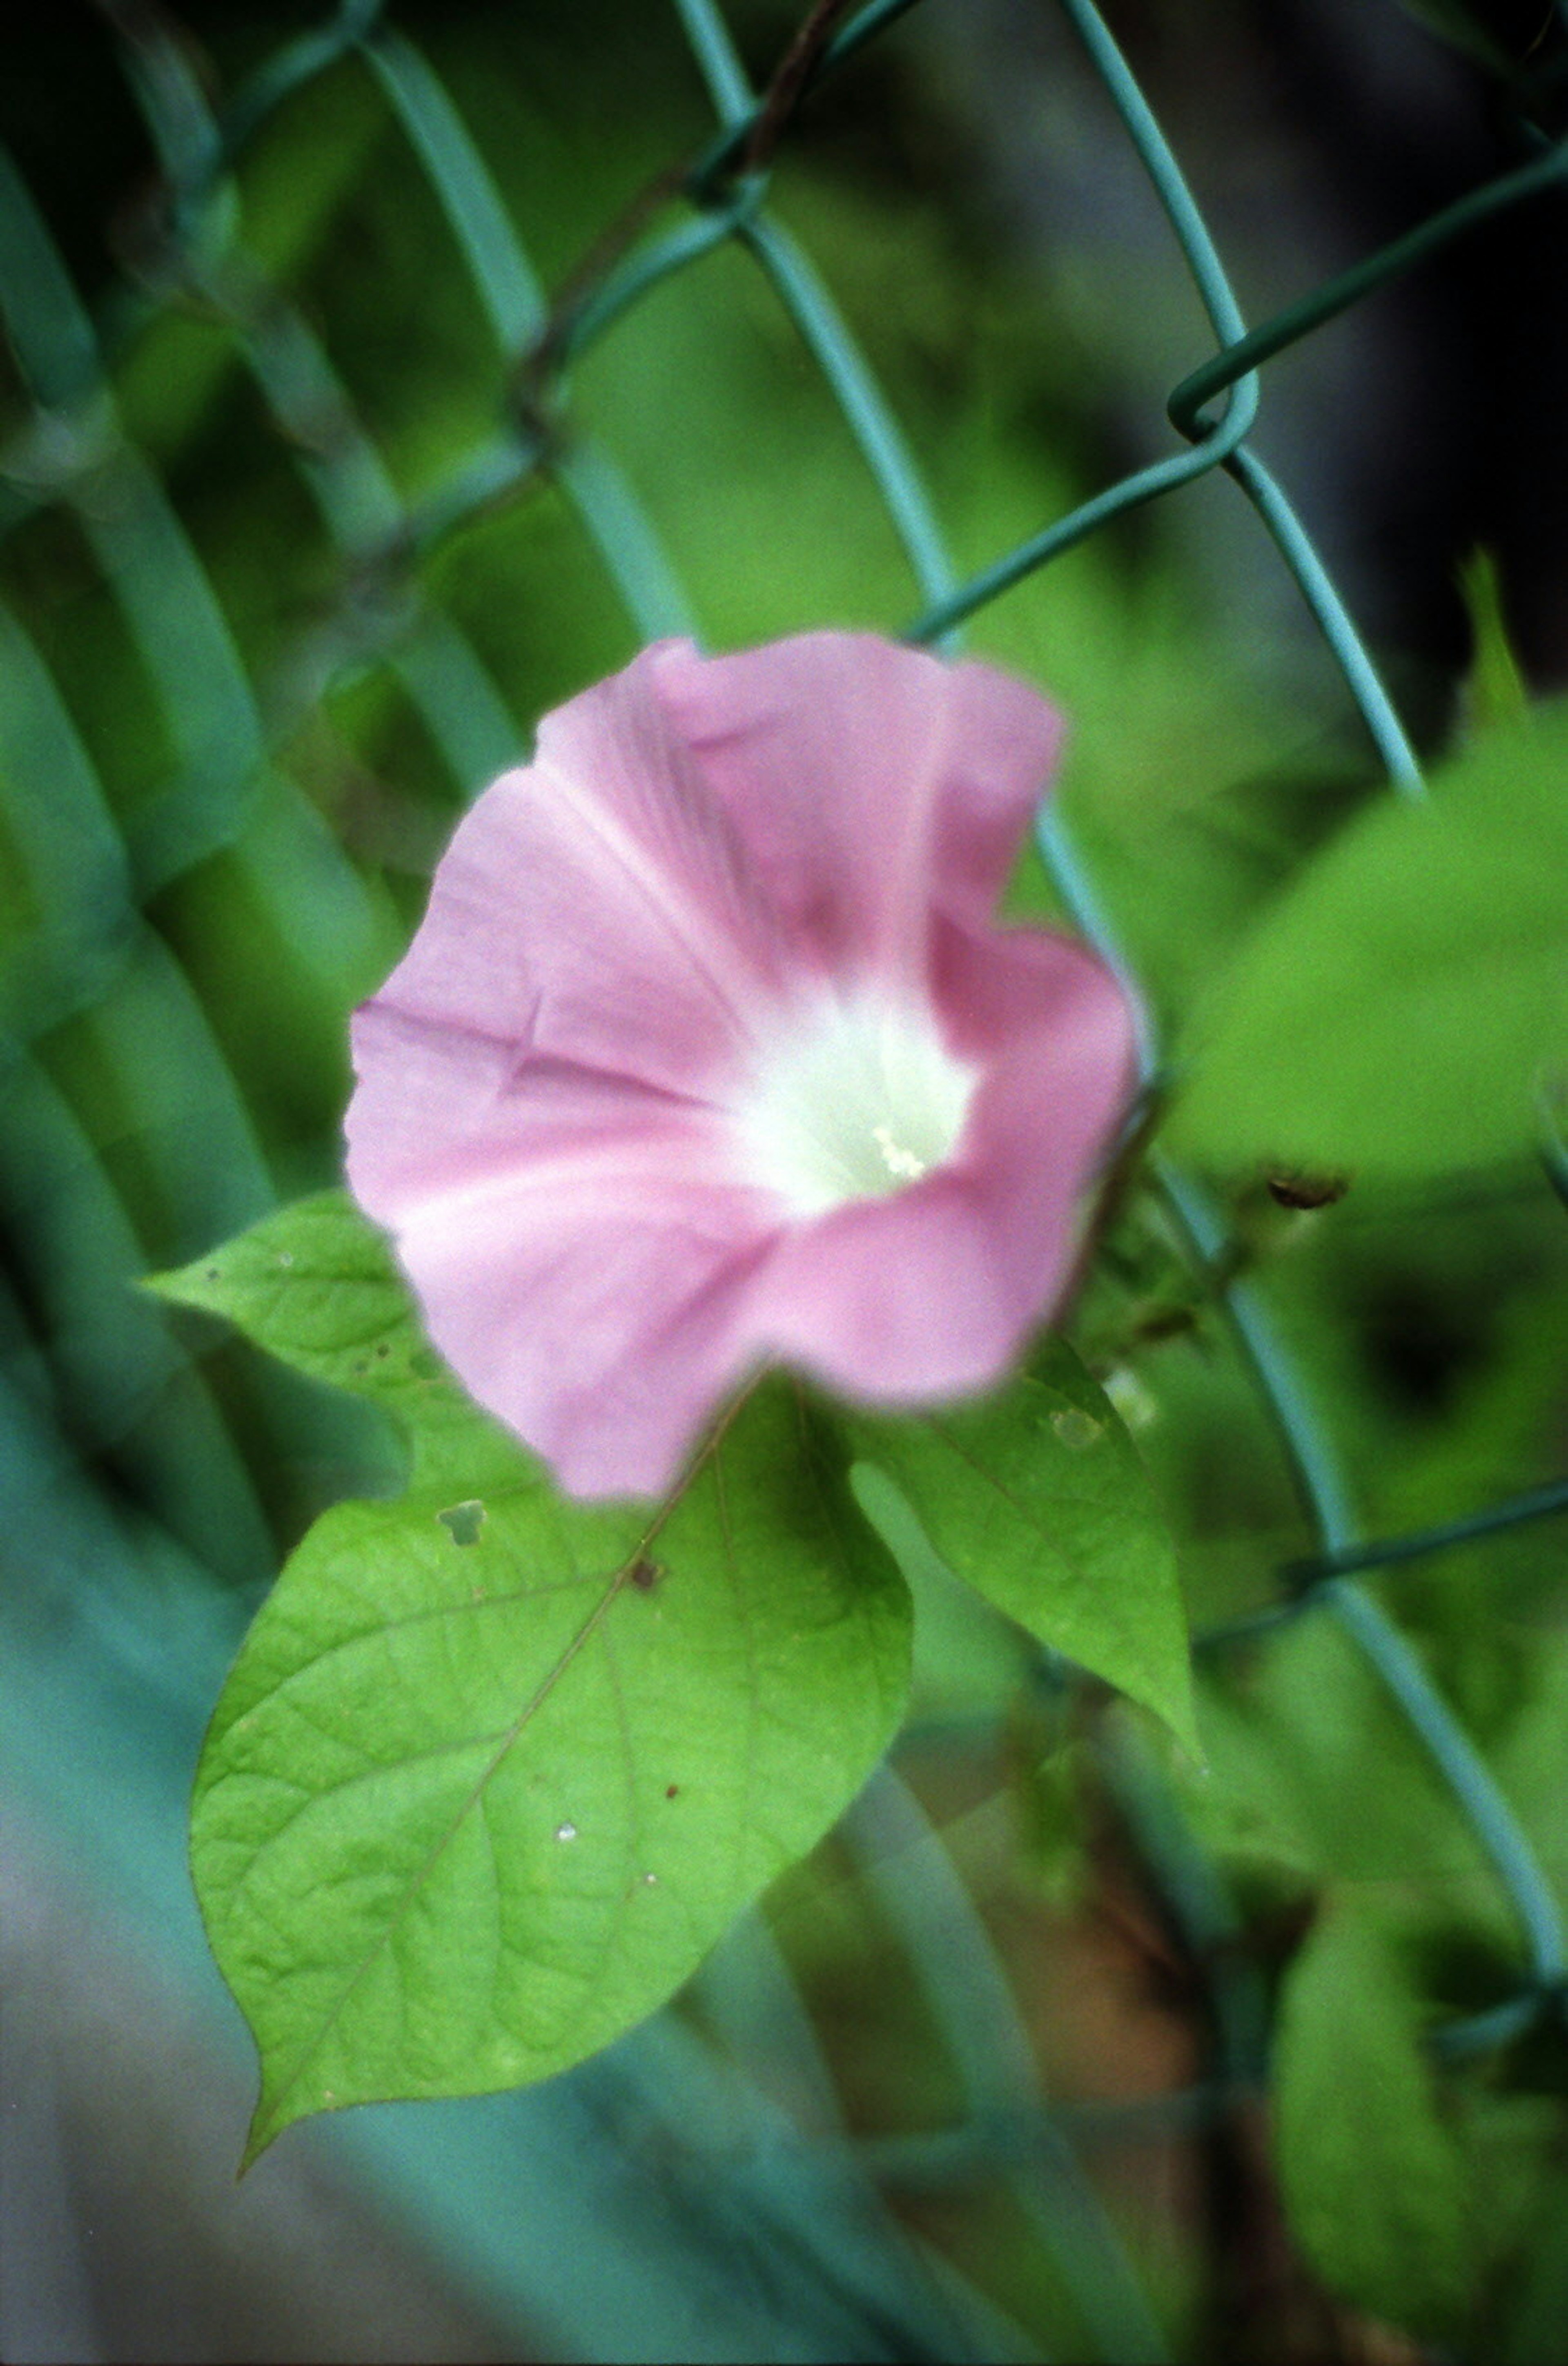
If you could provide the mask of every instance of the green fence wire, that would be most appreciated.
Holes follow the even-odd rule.
[[[243,1592],[265,1582],[272,1547],[254,1481],[201,1368],[125,1288],[140,1269],[191,1255],[257,1215],[289,1181],[271,1169],[210,995],[186,973],[158,917],[168,897],[227,858],[283,944],[344,1003],[388,938],[389,919],[281,759],[289,738],[337,680],[372,657],[390,670],[460,795],[512,760],[525,728],[476,645],[429,589],[429,556],[502,499],[547,484],[567,502],[637,638],[695,630],[696,611],[626,473],[574,423],[571,372],[657,289],[723,250],[750,265],[837,407],[904,555],[912,589],[909,638],[949,644],[967,618],[1121,515],[1220,471],[1235,481],[1301,592],[1394,791],[1423,794],[1412,745],[1312,537],[1253,446],[1268,362],[1487,217],[1568,177],[1568,150],[1526,127],[1529,158],[1250,330],[1201,211],[1108,26],[1089,0],[1059,0],[1161,205],[1215,344],[1168,398],[1176,445],[964,576],[893,408],[809,257],[769,210],[769,183],[794,111],[916,4],[817,6],[771,87],[752,88],[716,0],[673,0],[717,123],[711,140],[653,185],[552,303],[460,107],[421,50],[370,0],[350,0],[214,107],[169,21],[154,11],[107,9],[161,173],[139,281],[91,314],[19,173],[0,154],[0,305],[32,414],[6,456],[0,546],[56,517],[70,520],[138,664],[166,756],[159,778],[130,794],[106,774],[51,650],[19,608],[0,606],[0,821],[21,886],[0,1050],[9,1114],[0,1165],[8,1283],[1,1304],[0,1518],[14,1548],[46,1539],[59,1600],[96,1621],[107,1664],[148,1665],[134,1591],[152,1572],[189,1606],[180,1571],[213,1560]],[[752,2082],[737,2106],[705,2053],[670,2028],[577,2083],[614,2129],[617,2081],[670,2126],[739,2110],[750,2178],[712,2244],[811,2265],[828,2306],[812,2355],[1006,2355],[1018,2333],[892,2219],[882,2185],[989,2167],[1010,2182],[1058,2274],[1086,2351],[1120,2361],[1164,2357],[1165,2342],[1077,2152],[1073,2117],[1048,2105],[991,1943],[910,1794],[886,1774],[846,1829],[905,1944],[957,2069],[966,2123],[944,2138],[856,2147],[838,2124],[831,2073],[760,1921],[703,1976],[708,2017],[739,2059],[784,2047],[812,2126],[785,2126]],[[367,72],[450,235],[500,362],[504,398],[486,439],[417,501],[401,495],[311,319],[242,247],[232,175],[277,112],[353,58]],[[1329,1434],[1254,1286],[1238,1282],[1223,1219],[1192,1180],[1162,1166],[1158,1183],[1196,1277],[1223,1311],[1313,1527],[1315,1553],[1281,1570],[1282,1607],[1201,1639],[1213,1652],[1286,1617],[1334,1619],[1375,1672],[1425,1749],[1511,1906],[1522,1940],[1517,1998],[1448,2035],[1453,2050],[1500,2043],[1562,1997],[1568,1968],[1561,1912],[1526,1834],[1478,1748],[1359,1575],[1568,1508],[1568,1478],[1400,1537],[1364,1538]],[[185,309],[222,334],[335,554],[339,600],[258,679],[161,472],[124,427],[114,390],[118,360],[150,321]],[[1235,1913],[1150,1766],[1122,1762],[1111,1780],[1200,1954]],[[1262,2000],[1214,1975],[1219,2085],[1260,2076]],[[1055,816],[1041,829],[1043,855],[1077,922],[1125,969],[1087,867]],[[113,1079],[96,1119],[72,1079]],[[592,2344],[591,2309],[570,2331]]]

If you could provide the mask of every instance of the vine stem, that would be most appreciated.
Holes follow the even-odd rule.
[[[1348,1576],[1325,1581],[1315,1594],[1376,1672],[1441,1774],[1514,1908],[1525,1939],[1532,1979],[1542,1989],[1563,1982],[1566,1956],[1562,1917],[1529,1840],[1483,1759],[1427,1674],[1416,1651],[1362,1587]],[[1209,1281],[1284,1452],[1300,1501],[1325,1557],[1353,1555],[1362,1539],[1339,1460],[1262,1303],[1252,1288],[1228,1278],[1228,1230],[1204,1192],[1166,1161],[1155,1161],[1154,1177],[1196,1270]],[[1253,502],[1303,591],[1395,783],[1408,795],[1424,794],[1419,766],[1367,651],[1310,541],[1279,488],[1238,438],[1224,464]],[[1138,150],[1219,339],[1234,348],[1247,335],[1235,299],[1179,165],[1120,51],[1090,0],[1062,0]],[[1069,913],[1124,976],[1129,970],[1075,860],[1061,823],[1055,817],[1038,832],[1041,851]],[[1145,1027],[1142,1048],[1145,1083],[1152,1077],[1156,1050]],[[1238,379],[1236,392],[1257,381]]]
[[[1464,1814],[1512,1904],[1525,1937],[1531,1980],[1541,1989],[1559,1986],[1568,1972],[1562,1916],[1529,1841],[1499,1785],[1427,1673],[1413,1646],[1361,1584],[1347,1575],[1321,1581],[1310,1599],[1330,1614],[1370,1662],[1419,1739]],[[1337,1458],[1256,1293],[1243,1285],[1219,1283],[1215,1294],[1285,1452],[1300,1501],[1327,1560],[1352,1562],[1361,1549],[1360,1533]],[[1224,1228],[1198,1188],[1166,1166],[1156,1170],[1162,1195],[1199,1268],[1213,1273],[1226,1244]]]

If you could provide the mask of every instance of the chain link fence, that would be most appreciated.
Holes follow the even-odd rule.
[[[103,0],[101,13],[157,164],[119,229],[131,272],[89,305],[20,172],[0,154],[0,296],[14,365],[0,482],[0,828],[5,879],[0,1453],[20,1713],[5,1748],[11,1778],[87,1836],[197,1964],[200,1947],[167,1831],[221,1667],[287,1538],[376,1452],[351,1413],[167,1324],[131,1285],[241,1228],[289,1191],[323,1180],[344,1088],[342,1017],[389,964],[445,819],[509,760],[559,682],[539,588],[557,556],[562,603],[605,655],[707,622],[611,434],[586,424],[646,309],[685,275],[722,272],[723,302],[768,308],[765,348],[781,374],[814,371],[848,438],[908,587],[879,622],[940,647],[1022,581],[1128,513],[1223,472],[1252,511],[1317,627],[1392,794],[1422,796],[1422,765],[1311,535],[1255,444],[1269,361],[1481,221],[1568,177],[1568,152],[1520,113],[1517,165],[1250,330],[1200,208],[1108,26],[1088,0],[1058,0],[1157,198],[1215,347],[1168,396],[1171,448],[970,568],[959,565],[906,431],[812,259],[771,201],[796,110],[893,31],[916,0],[815,6],[764,87],[753,87],[714,0],[673,0],[716,128],[647,184],[571,267],[541,268],[452,87],[374,0],[356,0],[273,52],[216,104],[173,21],[139,0]],[[1035,2044],[990,1933],[913,1789],[887,1771],[850,1819],[840,1844],[909,1966],[954,2083],[953,2125],[941,2136],[853,2135],[833,2062],[767,1923],[756,1917],[698,1983],[697,2000],[557,2090],[333,2130],[499,2314],[581,2354],[920,2357],[1033,2354],[1017,2284],[940,2237],[942,2194],[988,2186],[1036,2268],[1035,2313],[1063,2353],[1131,2361],[1171,2353],[1084,2148],[1145,2140],[1149,2114],[1054,2111],[1040,2095]],[[1568,1479],[1394,1537],[1364,1535],[1333,1437],[1208,1193],[1167,1165],[1156,1175],[1168,1222],[1282,1450],[1314,1544],[1292,1559],[1283,1606],[1199,1638],[1207,1658],[1268,1644],[1271,1618],[1332,1621],[1373,1673],[1429,1761],[1514,1918],[1514,1993],[1441,2034],[1456,2057],[1512,2041],[1560,2004],[1568,1964],[1554,1888],[1479,1745],[1363,1574],[1568,1509]],[[423,294],[312,277],[312,239],[361,168],[395,175],[409,208],[437,218],[454,282],[430,293],[476,355],[459,451],[396,468],[343,359],[334,307],[389,306],[388,335],[418,340]],[[1265,1985],[1236,1944],[1241,1913],[1147,1758],[1124,1738],[1101,1770],[1190,1963],[1206,1966],[1210,2057],[1159,2124],[1168,2133],[1258,2090],[1268,2045]],[[529,518],[532,670],[499,659],[507,567],[466,571],[465,552]],[[1069,829],[1054,815],[1040,847],[1057,903],[1129,969]],[[225,537],[225,466],[259,484],[276,540],[238,561]],[[254,207],[283,122],[318,210]],[[394,736],[423,794],[384,797],[364,777]],[[660,434],[681,444],[680,389],[661,379]]]

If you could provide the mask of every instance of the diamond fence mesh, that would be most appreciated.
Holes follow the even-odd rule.
[[[376,1451],[367,1432],[234,1351],[191,1346],[130,1286],[240,1228],[288,1191],[326,1178],[343,1090],[343,1014],[390,963],[438,837],[463,800],[504,766],[586,645],[612,662],[643,638],[720,625],[656,524],[697,482],[683,401],[709,426],[696,332],[678,323],[693,377],[658,376],[636,432],[638,321],[688,275],[760,327],[745,368],[815,376],[863,480],[844,535],[881,535],[870,560],[882,625],[938,644],[1111,522],[1223,472],[1297,586],[1394,793],[1422,795],[1421,765],[1327,569],[1254,441],[1270,360],[1490,215],[1568,177],[1568,152],[1522,122],[1520,163],[1250,331],[1201,213],[1107,25],[1087,0],[1060,0],[1168,220],[1171,272],[1189,276],[1216,349],[1168,395],[1173,446],[1011,544],[961,566],[899,419],[817,267],[771,202],[795,111],[893,31],[914,0],[817,6],[759,90],[712,0],[674,0],[717,127],[671,168],[651,156],[643,190],[574,264],[536,265],[520,211],[429,56],[364,0],[268,54],[229,100],[214,104],[173,20],[129,0],[100,12],[157,164],[120,231],[131,272],[89,307],[21,174],[0,155],[0,295],[14,365],[0,508],[0,839],[5,843],[3,1527],[25,1679],[18,1764],[94,1821],[104,1772],[141,1753],[177,1783],[224,1654],[287,1538]],[[952,2123],[941,2135],[852,2135],[837,2059],[761,1917],[715,1960],[694,2007],[491,2130],[456,2173],[400,2132],[378,2164],[489,2294],[578,2348],[629,2354],[1005,2355],[1030,2338],[1115,2360],[1167,2356],[1169,2344],[1083,2150],[1168,2142],[1259,2090],[1268,2044],[1265,1980],[1239,1944],[1241,1909],[1131,1735],[1103,1748],[1100,1773],[1188,1966],[1201,1966],[1209,2057],[1161,2112],[1053,2109],[1041,2093],[1038,2048],[997,1946],[914,1789],[889,1771],[850,1818],[840,1845],[911,1975],[951,2079]],[[1331,1436],[1263,1289],[1239,1275],[1227,1217],[1168,1164],[1156,1171],[1172,1237],[1230,1332],[1237,1369],[1278,1438],[1313,1542],[1292,1558],[1280,1606],[1199,1637],[1207,1656],[1268,1645],[1270,1620],[1332,1622],[1373,1673],[1429,1762],[1513,1917],[1514,1992],[1441,2033],[1454,2055],[1502,2045],[1556,2006],[1568,1966],[1554,1890],[1485,1753],[1361,1573],[1568,1509],[1563,1480],[1392,1537],[1365,1538]],[[420,457],[416,420],[377,418],[376,341],[420,341],[427,300],[468,360],[457,450]],[[320,241],[359,175],[380,175],[450,260],[440,287],[397,287],[395,252],[359,266]],[[561,2141],[585,2161],[571,2242],[637,2262],[637,2302],[518,2239],[521,2190]],[[1040,834],[1050,894],[1130,972],[1070,828],[1054,816]],[[989,2191],[1030,2273],[988,2275],[980,2246],[942,2240],[943,2196]],[[646,501],[616,443],[669,455],[670,499]],[[654,2175],[681,2192],[680,2232],[649,2219]],[[230,484],[260,487],[237,553]],[[512,586],[526,604],[529,652],[510,656]],[[396,741],[396,791],[371,776]],[[408,409],[438,391],[415,366]],[[705,517],[714,542],[749,524]],[[310,185],[278,203],[280,172]]]

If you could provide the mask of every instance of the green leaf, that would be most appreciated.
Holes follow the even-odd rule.
[[[1529,695],[1520,663],[1512,644],[1499,573],[1493,553],[1479,546],[1460,569],[1460,585],[1472,635],[1472,659],[1464,687],[1465,710],[1480,729],[1517,724],[1529,713]]]
[[[1517,2139],[1504,2170],[1504,2183],[1515,2202],[1519,2238],[1495,2281],[1493,2320],[1473,2354],[1488,2356],[1499,2366],[1534,2366],[1561,2353],[1563,2326],[1568,2325],[1568,2174],[1563,2173],[1562,2110],[1557,2104],[1531,2158]]]
[[[1167,1125],[1173,1153],[1225,1167],[1266,1162],[1411,1176],[1464,1167],[1529,1151],[1540,1132],[1539,1098],[1568,1063],[1568,709],[1556,706],[1490,733],[1438,781],[1428,805],[1380,798],[1280,897],[1193,1020],[1190,1072]]]
[[[1483,12],[1466,5],[1466,0],[1400,0],[1406,13],[1423,24],[1427,28],[1496,73],[1511,80],[1515,73],[1515,60],[1486,22]]]
[[[302,2114],[372,2099],[474,2093],[545,2078],[602,2047],[670,1997],[747,1902],[819,1839],[876,1762],[897,1729],[908,1687],[911,1622],[908,1589],[850,1499],[839,1434],[787,1381],[764,1383],[730,1419],[666,1507],[590,1507],[562,1501],[527,1454],[468,1403],[421,1342],[407,1296],[378,1234],[334,1194],[286,1211],[214,1256],[156,1285],[166,1297],[222,1311],[299,1369],[348,1386],[393,1410],[413,1440],[413,1483],[398,1501],[340,1504],[319,1521],[288,1563],[243,1648],[206,1740],[193,1808],[192,1864],[213,1951],[257,2038],[264,2077],[247,2159]]]
[[[1027,1369],[990,1399],[923,1416],[886,1420],[856,1414],[852,1432],[865,1460],[893,1479],[942,1561],[1037,1639],[1156,1711],[1190,1752],[1201,1756],[1193,1714],[1187,1633],[1172,1543],[1141,1459],[1112,1404],[1063,1340],[1048,1341]],[[897,1527],[862,1494],[896,1551],[901,1550]]]
[[[680,1986],[742,1907],[819,1838],[871,1769],[895,1731],[907,1687],[910,1622],[905,1589],[848,1500],[830,1431],[781,1382],[749,1400],[665,1518],[567,1506],[521,1463],[512,1483],[456,1505],[419,1490],[395,1504],[341,1505],[316,1524],[255,1623],[218,1708],[197,1777],[192,1860],[213,1950],[257,2037],[264,2076],[250,2155],[303,2113],[368,2099],[470,2093],[538,2079],[583,2059],[646,2015]]]
[[[1441,1895],[1447,1911],[1506,1947],[1513,1926],[1491,1869],[1430,1757],[1374,1671],[1338,1624],[1319,1610],[1277,1630],[1260,1651],[1210,1654],[1200,1662],[1200,1723],[1208,1755],[1208,1769],[1181,1785],[1185,1808],[1206,1844],[1247,1879],[1294,1889],[1337,1884],[1376,1888],[1385,1904]]]
[[[511,1474],[527,1458],[519,1443],[475,1405],[424,1340],[418,1315],[388,1240],[344,1191],[333,1189],[290,1204],[186,1268],[146,1279],[143,1287],[174,1302],[223,1316],[270,1354],[312,1378],[367,1400],[392,1416],[411,1446],[412,1483],[477,1485],[492,1466]]]
[[[1286,1980],[1275,2055],[1275,2129],[1279,2168],[1288,2218],[1303,2250],[1328,2286],[1359,2307],[1420,2335],[1450,2332],[1468,2311],[1483,2263],[1472,2236],[1472,2209],[1461,2135],[1444,2112],[1422,2040],[1422,2011],[1397,1952],[1371,1923],[1349,1908],[1339,1908],[1320,1921],[1293,1962]]]

